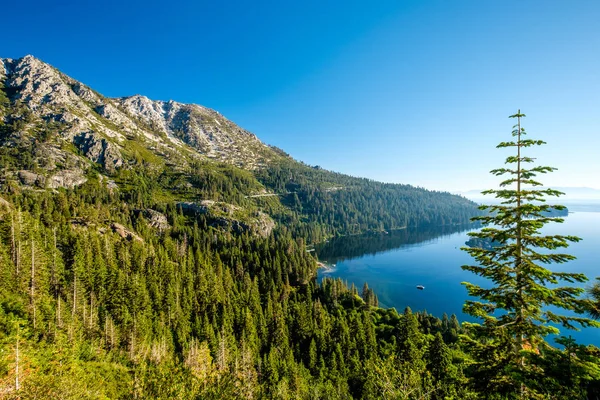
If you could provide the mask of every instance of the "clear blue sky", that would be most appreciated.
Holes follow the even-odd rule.
[[[390,0],[364,1],[165,1],[21,1],[3,2],[0,57],[17,58],[30,53],[108,96],[145,95],[151,98],[196,103],[211,107],[255,134],[266,143],[276,145],[306,163],[358,176],[451,191],[496,187],[498,180],[487,172],[502,165],[507,152],[494,149],[498,142],[509,139],[513,120],[506,118],[520,107],[528,116],[523,123],[531,137],[544,139],[549,144],[532,154],[542,163],[558,167],[559,171],[541,178],[548,185],[600,187],[600,1],[412,1]]]

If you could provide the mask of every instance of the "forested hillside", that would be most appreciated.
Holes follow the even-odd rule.
[[[311,167],[287,159],[283,159],[258,172],[258,180],[275,193],[286,193],[281,202],[297,214],[307,225],[300,230],[300,234],[312,241],[320,241],[326,236],[345,234],[356,234],[368,231],[388,231],[410,227],[453,225],[466,223],[477,211],[472,203],[463,198],[443,192],[430,191],[408,185],[387,184],[331,172],[317,167]]]
[[[455,317],[439,319],[426,314],[378,308],[376,295],[365,285],[361,290],[330,279],[317,284],[315,261],[306,250],[305,240],[279,228],[266,237],[214,227],[205,213],[186,214],[172,203],[146,214],[125,201],[127,195],[108,188],[97,179],[91,179],[76,190],[4,192],[0,207],[0,339],[2,354],[0,365],[0,395],[6,398],[428,398],[478,398],[475,381],[471,381],[470,359],[457,342],[461,328]],[[589,369],[599,358],[582,346],[570,349],[575,358],[560,350],[546,349],[546,361],[550,364],[548,381],[539,383],[567,397],[598,392],[598,382],[592,375],[567,377],[561,372],[568,366]]]
[[[4,193],[0,214],[1,336],[3,355],[0,373],[4,396],[11,397],[18,374],[22,397],[44,396],[73,398],[128,397],[161,398],[220,398],[237,397],[312,398],[374,397],[412,391],[465,392],[459,385],[464,378],[460,368],[461,351],[453,347],[460,329],[456,318],[440,320],[429,315],[375,308],[376,297],[367,287],[361,292],[338,281],[315,282],[315,260],[306,252],[304,240],[278,230],[265,238],[244,233],[237,234],[210,227],[204,214],[188,217],[172,205],[160,210],[167,218],[168,230],[152,227],[142,213],[138,213],[97,181],[91,180],[77,190],[57,193],[46,192]],[[436,371],[425,382],[420,378],[429,366],[437,364],[436,357],[444,359],[452,375]]]

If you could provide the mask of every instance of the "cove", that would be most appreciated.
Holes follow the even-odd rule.
[[[315,247],[315,251],[320,261],[330,267],[319,270],[319,280],[325,277],[340,278],[361,290],[365,281],[376,292],[381,307],[395,307],[400,313],[407,305],[414,311],[425,311],[441,318],[443,313],[456,314],[460,321],[475,321],[461,311],[468,292],[460,282],[465,281],[489,286],[487,281],[461,269],[461,265],[473,263],[473,259],[465,252],[460,250],[469,238],[467,234],[474,226],[463,226],[410,228],[398,231],[337,238]],[[588,286],[600,273],[600,212],[575,212],[568,215],[562,224],[549,224],[542,230],[543,234],[575,235],[581,237],[582,241],[573,244],[563,252],[574,255],[578,258],[565,264],[554,265],[550,268],[558,271],[583,273],[591,280],[583,286]],[[578,332],[562,328],[561,335],[567,336],[572,335],[579,343],[600,346],[600,329],[588,328]],[[423,285],[425,290],[417,290],[416,285]],[[548,337],[548,342],[553,343],[552,337]]]

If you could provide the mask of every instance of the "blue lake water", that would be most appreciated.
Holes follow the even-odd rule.
[[[360,290],[366,281],[379,297],[380,307],[394,307],[401,312],[407,305],[414,311],[425,310],[439,318],[445,312],[449,315],[455,313],[461,322],[474,319],[462,313],[462,307],[467,294],[461,282],[467,281],[489,287],[488,281],[461,269],[460,265],[473,264],[473,259],[465,252],[460,250],[468,239],[467,233],[471,227],[412,229],[381,234],[339,238],[318,246],[316,252],[320,260],[335,267],[320,270],[319,277],[340,278],[355,286]],[[552,223],[543,228],[542,234],[579,235],[583,240],[562,251],[578,258],[565,264],[552,265],[552,270],[584,273],[591,280],[582,287],[587,287],[600,273],[600,212],[572,212],[562,224]],[[600,346],[600,329],[588,328],[578,332],[561,328],[561,335],[572,335],[579,343]],[[416,290],[416,285],[425,285],[425,290]]]

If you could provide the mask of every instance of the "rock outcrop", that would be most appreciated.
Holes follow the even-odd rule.
[[[74,143],[84,155],[92,161],[103,166],[106,171],[113,172],[118,168],[122,166],[124,162],[119,151],[115,145],[103,138],[95,132],[84,132],[79,135],[74,137]]]
[[[83,174],[81,170],[76,169],[74,170],[60,170],[53,174],[48,176],[37,174],[31,171],[23,170],[18,171],[16,176],[21,184],[25,186],[31,187],[55,189],[62,188],[73,188],[83,184],[88,180]]]
[[[113,192],[119,188],[111,178],[124,168],[142,168],[152,176],[159,176],[164,165],[172,170],[185,173],[194,160],[213,160],[252,170],[263,166],[284,156],[261,142],[255,135],[231,122],[216,111],[196,104],[185,104],[174,101],[155,101],[139,95],[110,99],[31,55],[18,59],[0,59],[0,124],[3,128],[0,138],[0,145],[14,154],[15,165],[5,170],[3,181],[11,181],[31,189],[74,188],[86,182],[92,168],[100,173],[101,180]],[[179,203],[188,212],[207,214],[214,226],[227,226],[236,231],[249,231],[264,236],[269,235],[275,224],[267,214],[246,210],[231,204],[206,200],[198,203]],[[151,226],[161,232],[170,228],[165,216],[149,208],[142,213]],[[119,224],[112,224],[111,229],[123,237],[137,239],[137,235]]]
[[[143,239],[138,235],[134,232],[128,229],[124,226],[120,224],[116,223],[111,223],[110,227],[113,232],[116,233],[124,239],[130,240],[143,241]]]
[[[209,200],[204,200],[199,203],[189,202],[181,202],[176,204],[185,212],[190,213],[206,214],[212,226],[228,229],[238,233],[245,232],[249,232],[264,237],[269,236],[275,226],[274,220],[267,214],[260,211],[249,213],[242,208],[231,204]]]
[[[26,170],[20,170],[17,174],[19,179],[20,183],[26,186],[33,186],[44,187],[46,179],[43,175],[36,174],[30,171]]]
[[[144,210],[138,210],[147,221],[150,226],[156,229],[161,232],[170,229],[171,227],[166,216],[160,212],[150,209],[146,209]]]
[[[74,145],[90,160],[100,165],[110,174],[127,165],[125,154],[135,155],[135,151],[127,148],[127,139],[135,139],[144,144],[145,148],[159,156],[190,154],[236,165],[248,169],[254,169],[279,156],[276,152],[264,144],[253,134],[239,127],[215,111],[195,104],[185,104],[172,101],[155,101],[139,95],[113,99],[107,98],[32,56],[28,56],[18,59],[0,59],[0,82],[4,90],[0,93],[8,93],[8,107],[0,106],[0,119],[5,120],[12,118],[22,122],[18,127],[20,141],[39,132],[46,132]],[[175,160],[171,157],[168,163],[185,164],[184,159]]]
[[[73,188],[77,186],[81,185],[87,181],[87,178],[83,175],[81,170],[60,170],[55,174],[51,176],[47,182],[47,186],[52,189],[63,188]]]
[[[207,157],[230,163],[250,169],[257,167],[273,156],[271,149],[265,145],[253,134],[241,128],[225,118],[218,112],[196,104],[184,104],[173,101],[153,101],[144,96],[134,96],[115,99],[118,105],[129,114],[142,121],[152,129],[163,133],[171,140],[177,143],[185,143]]]

